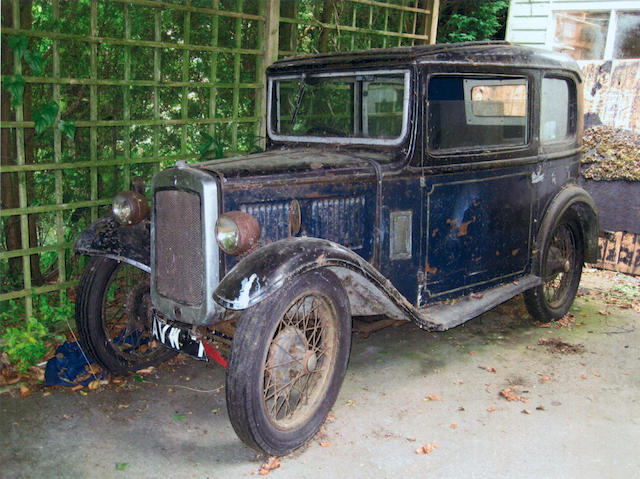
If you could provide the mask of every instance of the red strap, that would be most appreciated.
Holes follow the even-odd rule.
[[[227,368],[227,362],[220,354],[215,348],[208,343],[204,341],[202,341],[205,353],[213,360],[218,363],[225,368]]]

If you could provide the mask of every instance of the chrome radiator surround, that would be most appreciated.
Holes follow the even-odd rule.
[[[215,240],[215,224],[217,220],[219,208],[218,201],[218,186],[215,178],[199,169],[181,165],[163,171],[154,176],[152,187],[154,206],[152,210],[151,233],[151,297],[154,307],[170,319],[196,325],[213,324],[222,314],[225,310],[213,300],[213,292],[219,283],[220,265],[219,249]],[[201,241],[203,268],[203,279],[204,289],[199,304],[188,304],[166,297],[159,292],[157,287],[156,226],[155,195],[158,190],[179,190],[198,195],[200,199]]]

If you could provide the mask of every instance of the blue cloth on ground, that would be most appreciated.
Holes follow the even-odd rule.
[[[87,354],[86,359],[77,342],[65,342],[57,348],[55,356],[48,360],[45,371],[45,384],[48,386],[56,386],[54,385],[67,386],[86,385],[95,379],[103,379],[107,376],[103,370],[95,375],[88,372],[86,368],[87,364],[96,364]]]

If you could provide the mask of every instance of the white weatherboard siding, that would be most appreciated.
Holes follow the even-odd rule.
[[[607,40],[602,60],[579,60],[578,63],[582,69],[584,82],[584,111],[589,120],[589,124],[600,123],[611,127],[640,132],[640,59],[613,59],[613,35],[609,34]],[[517,43],[540,48],[552,49],[555,31],[554,12],[616,12],[640,11],[640,0],[629,1],[611,0],[564,1],[544,0],[511,0],[507,21],[506,40]],[[608,29],[615,28],[616,15],[611,15]]]
[[[532,46],[550,48],[553,40],[553,11],[587,11],[640,10],[640,0],[613,0],[609,1],[603,0],[567,0],[563,1],[545,0],[511,0],[508,16],[506,32],[506,40],[516,43]]]

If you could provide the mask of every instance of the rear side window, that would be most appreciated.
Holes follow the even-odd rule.
[[[560,141],[572,137],[575,132],[575,93],[573,90],[573,83],[566,79],[560,78],[543,78],[542,83],[541,99],[540,132],[540,141],[544,143],[547,142]]]
[[[429,80],[428,91],[428,133],[430,150],[469,149],[523,145],[528,142],[528,133],[527,129],[529,112],[528,103],[528,82],[526,78],[519,78],[464,76],[434,76]]]

